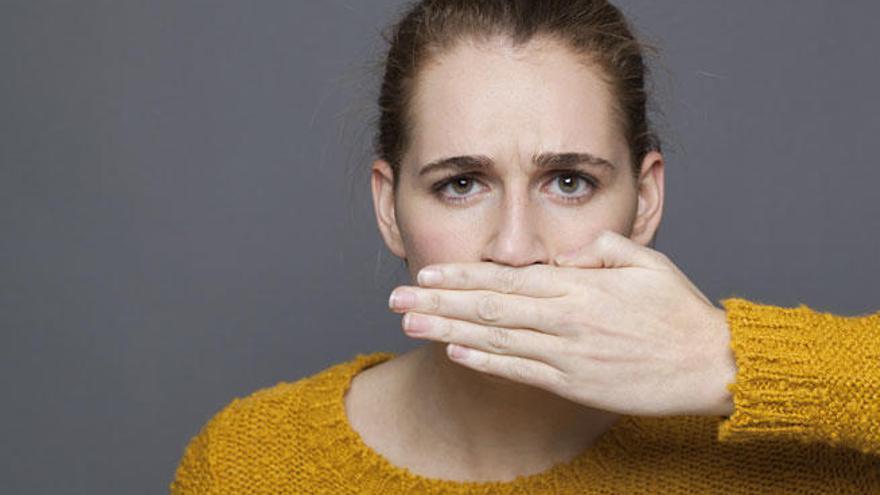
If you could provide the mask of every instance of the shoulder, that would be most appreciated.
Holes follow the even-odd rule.
[[[233,436],[240,447],[248,444],[241,444],[241,439],[249,439],[262,445],[268,442],[292,440],[294,434],[301,435],[315,422],[338,412],[338,407],[343,404],[343,395],[355,374],[370,365],[388,359],[388,353],[359,354],[352,359],[338,363],[294,381],[281,382],[255,391],[244,397],[233,399],[207,423],[215,435]]]
[[[280,382],[272,386],[261,388],[243,397],[234,398],[210,418],[191,441],[180,464],[188,469],[179,468],[178,477],[185,471],[199,471],[199,478],[211,479],[211,486],[238,487],[249,481],[260,480],[269,488],[275,486],[288,486],[296,478],[298,469],[307,469],[308,459],[332,429],[332,424],[338,420],[340,412],[344,415],[343,395],[354,374],[373,363],[388,359],[390,353],[359,354],[352,359],[328,367],[294,381]]]

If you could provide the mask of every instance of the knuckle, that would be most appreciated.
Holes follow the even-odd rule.
[[[554,287],[564,291],[568,288],[570,279],[567,276],[567,272],[574,270],[568,267],[561,268],[557,267],[552,267],[548,265],[533,265],[525,269],[523,275],[529,275],[535,279],[543,280],[545,285],[550,287]]]
[[[446,341],[451,341],[455,331],[455,323],[450,319],[443,319],[440,325],[440,339]]]
[[[505,293],[513,293],[517,292],[521,289],[523,282],[522,274],[516,269],[512,267],[506,267],[498,270],[497,275],[497,280],[500,290]]]
[[[532,381],[534,378],[531,368],[522,363],[517,362],[510,365],[510,372],[512,376],[516,381],[528,383]]]
[[[477,313],[480,318],[485,321],[494,321],[500,318],[502,311],[501,303],[498,297],[488,294],[481,297],[478,302]]]
[[[546,384],[549,388],[549,390],[554,392],[561,391],[570,390],[571,386],[568,376],[563,372],[558,370],[554,370],[551,375],[548,379],[548,383]]]
[[[428,304],[430,311],[435,312],[439,311],[441,306],[441,300],[440,295],[435,292],[430,292],[428,299]]]
[[[512,341],[512,336],[511,332],[505,329],[495,327],[490,329],[488,343],[493,352],[501,353],[505,353],[511,349]]]

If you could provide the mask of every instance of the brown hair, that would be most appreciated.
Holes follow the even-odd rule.
[[[395,192],[399,181],[400,163],[408,145],[412,121],[408,112],[419,70],[427,64],[430,59],[467,37],[478,41],[499,35],[509,38],[515,47],[523,45],[538,35],[561,41],[584,59],[585,64],[597,63],[616,101],[615,107],[630,153],[634,178],[638,178],[643,158],[651,150],[660,150],[660,140],[650,128],[646,110],[647,102],[645,83],[648,70],[642,55],[642,45],[634,38],[628,22],[619,9],[604,0],[423,0],[408,6],[399,19],[383,37],[389,45],[379,97],[378,131],[374,140],[374,151],[378,157],[388,162],[393,170]]]

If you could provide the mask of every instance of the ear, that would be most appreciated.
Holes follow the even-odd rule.
[[[652,244],[662,217],[664,194],[664,162],[662,154],[657,151],[651,151],[643,158],[638,187],[638,207],[630,238],[634,241],[645,246]]]
[[[402,258],[406,256],[396,219],[394,185],[394,178],[392,169],[389,163],[382,159],[378,159],[373,162],[371,174],[371,182],[374,210],[380,232],[386,244],[395,256]]]

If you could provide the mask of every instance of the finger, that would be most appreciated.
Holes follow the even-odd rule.
[[[395,307],[395,311],[411,311],[470,321],[481,324],[511,328],[525,328],[555,335],[565,334],[566,317],[570,317],[561,303],[562,299],[536,299],[531,297],[480,290],[467,291],[413,287],[403,289],[414,294],[414,299],[405,307]]]
[[[473,263],[454,263],[429,265],[421,269],[417,278],[420,286],[467,290],[484,289],[501,293],[525,295],[538,298],[560,297],[567,293],[563,269],[547,265],[532,265],[521,267],[515,267],[486,262],[475,262]],[[432,271],[438,272],[439,278],[433,277],[428,273]]]
[[[657,268],[665,266],[665,255],[655,250],[641,245],[622,235],[610,230],[603,230],[592,242],[574,251],[554,257],[554,263],[560,266],[574,266],[584,268],[611,268],[634,267]]]
[[[450,343],[447,347],[447,354],[453,361],[478,371],[534,386],[553,392],[564,389],[565,375],[561,370],[542,362],[520,357],[498,355]]]
[[[402,325],[408,336],[442,342],[454,343],[496,354],[518,356],[531,359],[553,365],[554,358],[562,354],[558,347],[562,345],[561,338],[527,329],[515,329],[483,325],[467,321],[419,313],[406,313],[402,319]]]

